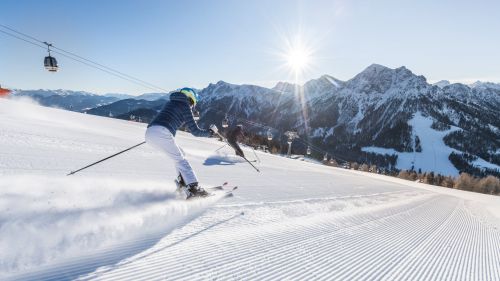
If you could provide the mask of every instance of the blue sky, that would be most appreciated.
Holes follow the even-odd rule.
[[[468,83],[477,80],[500,82],[500,15],[500,1],[386,1],[266,0],[159,1],[99,0],[74,1],[52,0],[43,1],[27,0],[1,0],[0,23],[60,47],[166,89],[190,86],[201,88],[220,80],[240,84],[254,84],[272,87],[278,81],[294,81],[294,77],[283,56],[289,48],[287,43],[300,44],[310,51],[310,65],[300,74],[299,81],[305,81],[327,74],[343,80],[349,79],[374,62],[395,68],[403,65],[434,82],[443,79]],[[64,89],[83,90],[99,93],[118,93],[141,94],[152,90],[114,77],[57,55],[61,70],[57,73],[49,73],[42,68],[44,50],[0,33],[0,83],[10,87],[26,89]]]

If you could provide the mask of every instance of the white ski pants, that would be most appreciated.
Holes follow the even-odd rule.
[[[188,185],[192,183],[199,182],[192,168],[187,160],[185,159],[184,154],[181,150],[177,145],[174,137],[170,131],[166,128],[162,126],[151,126],[146,130],[145,139],[148,144],[160,150],[166,154],[174,161],[177,172],[181,174],[186,184]]]

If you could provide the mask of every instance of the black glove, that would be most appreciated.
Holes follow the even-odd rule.
[[[245,157],[243,151],[240,149],[236,149],[235,151],[236,155],[237,155],[241,157]]]

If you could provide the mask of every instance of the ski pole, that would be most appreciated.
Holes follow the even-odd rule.
[[[260,172],[260,170],[251,163],[246,157],[240,156],[241,157],[246,160],[248,164],[249,164],[258,172]]]
[[[248,163],[258,172],[260,172],[260,170],[256,167],[246,158],[242,156],[239,157],[241,157],[247,161],[247,163]],[[224,141],[227,145],[231,146],[226,139],[226,138],[223,137],[220,133],[216,132],[216,133],[220,138],[224,140]]]
[[[228,144],[226,142],[225,144],[216,150],[214,151],[216,152],[223,148]]]
[[[259,157],[258,157],[256,153],[256,149],[254,148],[253,147],[253,152],[259,164],[261,162]]]
[[[93,163],[86,166],[75,171],[71,171],[67,176],[72,175],[80,171],[85,169],[102,162],[118,155],[130,150],[139,146],[145,143],[146,142],[142,142],[140,143],[135,145],[119,152],[105,158]]]

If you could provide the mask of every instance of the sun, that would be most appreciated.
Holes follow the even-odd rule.
[[[314,50],[302,36],[297,35],[297,36],[285,38],[283,41],[283,48],[279,55],[283,60],[284,64],[283,65],[292,75],[297,82],[302,79],[304,74],[309,71],[313,63],[314,57]]]
[[[288,51],[288,53],[286,57],[288,66],[296,73],[300,73],[301,72],[309,65],[310,61],[310,54],[304,49],[300,47],[294,47]]]
[[[276,48],[272,53],[278,63],[276,71],[282,74],[287,74],[287,78],[286,80],[298,85],[310,74],[314,71],[318,62],[317,51],[318,50],[313,41],[299,32],[298,34],[292,35],[278,34],[277,38],[282,40],[276,40],[279,44],[279,48]]]

